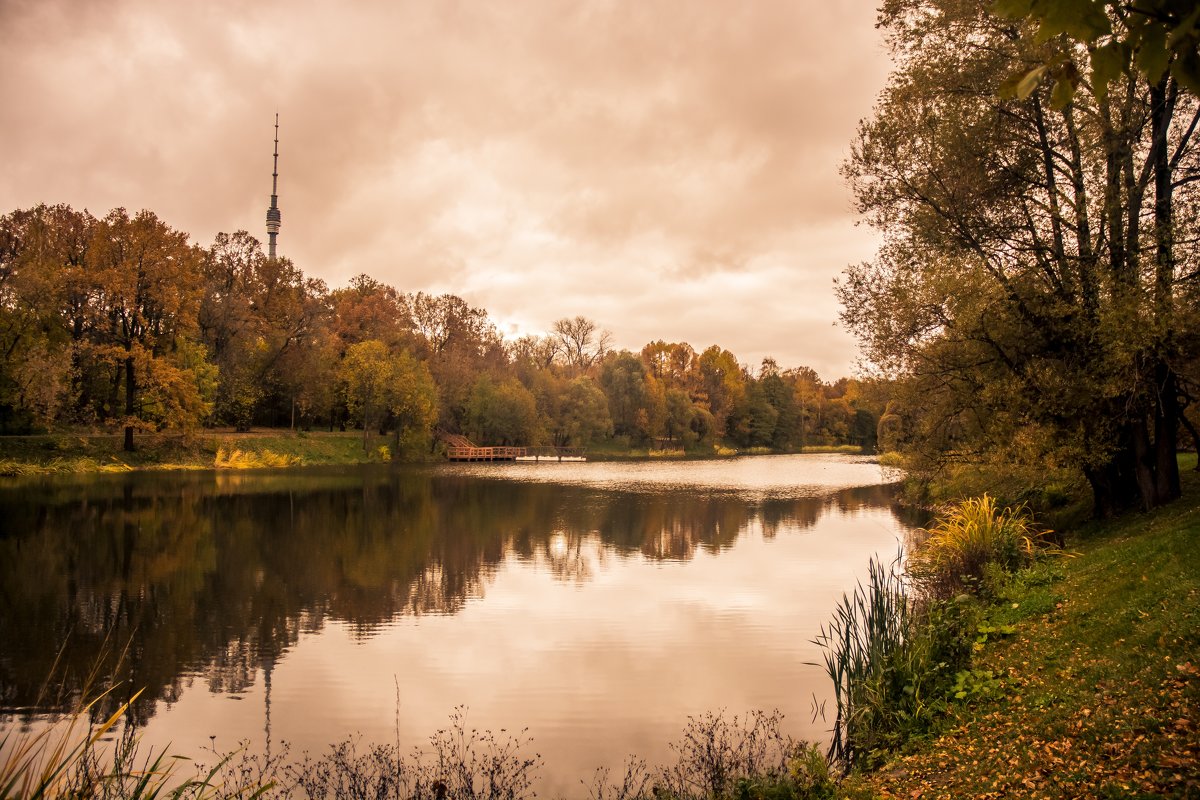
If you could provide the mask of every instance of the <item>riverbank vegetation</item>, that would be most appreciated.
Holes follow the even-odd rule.
[[[137,449],[131,453],[124,450],[121,437],[68,434],[64,433],[0,438],[0,476],[102,472],[121,472],[146,468],[164,470],[187,469],[240,469],[305,465],[351,464],[385,460],[379,449],[391,443],[393,436],[372,435],[370,450],[363,451],[361,434],[356,432],[323,432],[253,431],[242,433],[227,431],[199,431],[184,435],[146,434],[140,437]]]
[[[1193,796],[1200,788],[1196,701],[1198,528],[1195,481],[1181,474],[1180,444],[1200,440],[1187,411],[1200,380],[1197,274],[1200,267],[1196,134],[1200,113],[1200,19],[1169,4],[978,2],[971,0],[902,0],[883,4],[879,16],[895,65],[872,118],[864,121],[844,170],[863,214],[885,237],[876,259],[849,269],[839,288],[846,321],[894,392],[878,429],[886,460],[909,470],[909,500],[942,507],[967,497],[909,553],[909,583],[874,565],[870,582],[847,600],[823,636],[834,681],[841,680],[835,753],[843,766],[867,771],[842,784],[847,796],[1044,797]],[[998,512],[985,491],[1006,505],[1028,504],[1059,525],[1081,530],[1078,559],[1052,558],[1011,573],[1010,569],[1062,542],[1012,513]],[[972,645],[956,659],[922,658],[949,630]],[[1095,519],[1119,521],[1078,528],[1089,512]]]
[[[841,785],[843,797],[1194,797],[1200,790],[1200,575],[1200,505],[1194,498],[1200,478],[1184,475],[1187,498],[1152,513],[1090,523],[1067,536],[1066,555],[1040,559],[1016,572],[989,571],[986,602],[969,604],[970,660],[945,677],[949,685],[939,700],[937,718],[916,736],[907,737],[874,761],[878,768],[854,774]]]

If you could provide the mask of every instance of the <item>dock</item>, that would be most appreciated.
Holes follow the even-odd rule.
[[[446,435],[442,437],[447,446],[447,459],[456,462],[482,462],[505,461],[528,462],[583,462],[587,460],[584,451],[578,448],[495,446],[497,447],[477,446],[461,435]]]

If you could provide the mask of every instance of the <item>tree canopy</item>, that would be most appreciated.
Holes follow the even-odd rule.
[[[995,458],[1078,468],[1093,488],[1097,511],[1107,515],[1131,506],[1151,507],[1178,497],[1177,433],[1195,354],[1197,249],[1196,177],[1200,169],[1193,137],[1200,109],[1173,73],[1120,64],[1112,77],[1092,69],[1069,98],[1047,80],[1010,91],[1009,76],[1045,62],[1051,51],[1030,20],[1001,18],[979,0],[889,0],[880,16],[897,64],[872,118],[863,122],[845,171],[866,219],[885,234],[876,260],[849,268],[839,287],[844,321],[856,332],[868,357],[885,373],[909,382],[889,413],[889,437],[904,429],[905,446],[928,463]]]
[[[371,431],[392,435],[394,455],[427,453],[433,433],[466,434],[485,444],[593,446],[616,436],[631,446],[710,447],[724,433],[734,444],[792,449],[807,444],[868,443],[874,438],[844,423],[859,412],[874,421],[884,407],[856,397],[853,382],[823,383],[809,368],[753,374],[734,354],[715,344],[699,354],[686,342],[653,341],[637,353],[612,349],[612,335],[585,316],[564,316],[551,323],[549,333],[506,340],[485,311],[454,295],[403,291],[363,274],[332,290],[285,258],[268,258],[257,239],[244,231],[221,233],[204,249],[147,211],[131,216],[120,208],[101,219],[65,206],[41,206],[0,216],[0,432],[13,433],[74,428],[122,431],[132,449],[134,432],[207,426],[358,427],[369,450]]]

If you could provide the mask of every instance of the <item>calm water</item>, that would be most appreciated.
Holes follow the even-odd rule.
[[[810,719],[813,701],[830,695],[811,639],[874,554],[892,555],[907,525],[891,508],[890,475],[867,459],[842,456],[778,456],[698,462],[468,465],[406,468],[362,467],[279,473],[166,473],[41,480],[0,486],[0,729],[35,722],[55,707],[38,693],[61,650],[60,673],[74,686],[94,663],[116,665],[120,646],[131,643],[118,669],[128,686],[147,688],[131,715],[149,744],[172,744],[172,752],[197,755],[216,737],[217,747],[290,745],[315,752],[357,730],[369,739],[419,746],[461,704],[473,728],[527,729],[544,760],[542,790],[578,794],[578,779],[636,752],[652,763],[666,759],[688,716],[714,710],[781,709],[793,735],[822,739],[830,722]]]

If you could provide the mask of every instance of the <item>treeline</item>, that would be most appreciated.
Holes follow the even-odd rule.
[[[148,210],[132,215],[119,208],[100,218],[64,205],[40,206],[0,217],[0,432],[12,434],[79,426],[123,431],[126,449],[133,449],[135,432],[198,426],[350,427],[391,434],[397,454],[427,451],[437,433],[458,433],[484,444],[710,448],[718,442],[785,451],[813,445],[873,444],[886,387],[843,378],[827,385],[811,368],[782,369],[770,358],[753,371],[720,345],[698,352],[686,343],[650,342],[638,353],[612,350],[609,334],[585,317],[559,319],[549,335],[506,340],[485,312],[450,294],[405,293],[362,274],[332,291],[284,258],[270,259],[249,233],[218,234],[210,248],[199,247]]]

